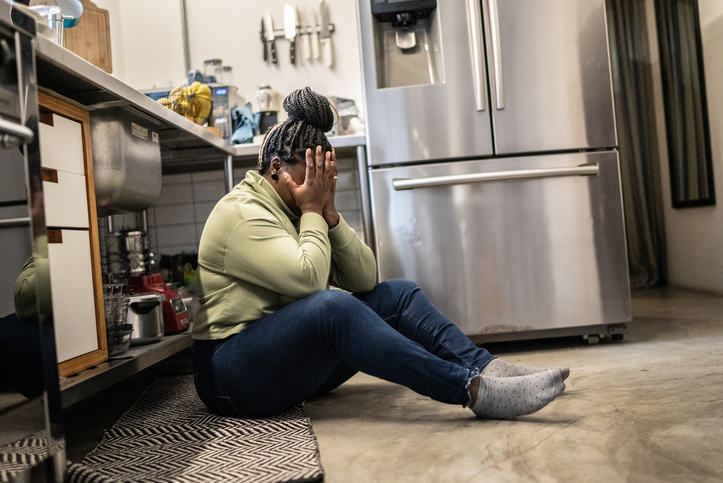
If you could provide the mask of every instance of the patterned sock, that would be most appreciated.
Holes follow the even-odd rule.
[[[494,358],[480,373],[485,376],[496,377],[513,377],[538,373],[544,372],[548,370],[547,368],[543,368],[510,364],[498,358]],[[558,367],[563,381],[568,378],[570,371],[568,367]]]
[[[564,391],[565,385],[558,369],[553,369],[524,376],[501,378],[479,375],[480,384],[476,400],[471,409],[478,417],[490,419],[510,419],[520,416],[533,413],[543,408]]]

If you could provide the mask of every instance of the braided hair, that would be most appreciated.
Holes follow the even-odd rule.
[[[266,173],[272,160],[277,157],[288,165],[295,165],[305,162],[305,152],[309,148],[315,151],[317,146],[321,145],[324,152],[331,151],[332,147],[324,133],[332,129],[335,122],[332,107],[327,98],[313,91],[308,87],[297,90],[288,95],[283,102],[283,108],[288,114],[288,119],[273,126],[265,136],[259,153],[258,172],[262,175]]]

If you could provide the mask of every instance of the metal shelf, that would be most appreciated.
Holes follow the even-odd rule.
[[[61,379],[60,388],[63,408],[66,408],[111,386],[191,346],[192,342],[190,330],[181,334],[164,336],[161,341],[147,345],[132,347],[122,356],[110,359],[92,368],[87,369],[73,376]]]

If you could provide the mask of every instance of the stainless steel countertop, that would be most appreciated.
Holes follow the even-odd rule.
[[[123,355],[101,363],[94,367],[83,371],[76,375],[62,379],[60,385],[62,404],[64,409],[115,384],[134,374],[192,346],[192,334],[188,331],[180,334],[164,336],[158,343],[132,347]]]
[[[366,144],[366,136],[362,134],[363,135],[352,135],[332,136],[328,137],[331,144],[335,149],[340,148],[357,146]],[[258,156],[261,145],[260,143],[254,143],[248,144],[231,145],[231,154],[235,157]]]
[[[38,83],[41,88],[49,90],[91,109],[98,109],[114,106],[122,106],[136,109],[162,122],[163,126],[160,135],[161,147],[172,151],[188,149],[211,148],[221,154],[236,157],[257,156],[260,144],[232,145],[227,141],[212,134],[200,126],[159,104],[140,92],[100,69],[68,50],[43,37],[38,37],[36,41],[36,51],[38,78]],[[366,145],[366,135],[354,135],[352,136],[333,136],[328,138],[334,148]]]

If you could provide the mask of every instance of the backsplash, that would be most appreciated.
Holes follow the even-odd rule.
[[[157,254],[171,255],[197,252],[200,239],[205,223],[218,200],[225,195],[224,170],[214,170],[179,174],[163,175],[161,195],[157,204],[147,210],[148,223],[151,251]],[[364,236],[359,177],[356,158],[340,158],[338,162],[339,171],[336,194],[336,206],[338,211],[363,240]],[[137,214],[113,215],[113,225],[115,229],[140,227]],[[237,183],[244,179],[247,171],[254,168],[245,167],[234,169],[234,181]],[[105,220],[100,220],[100,234],[107,233]]]

